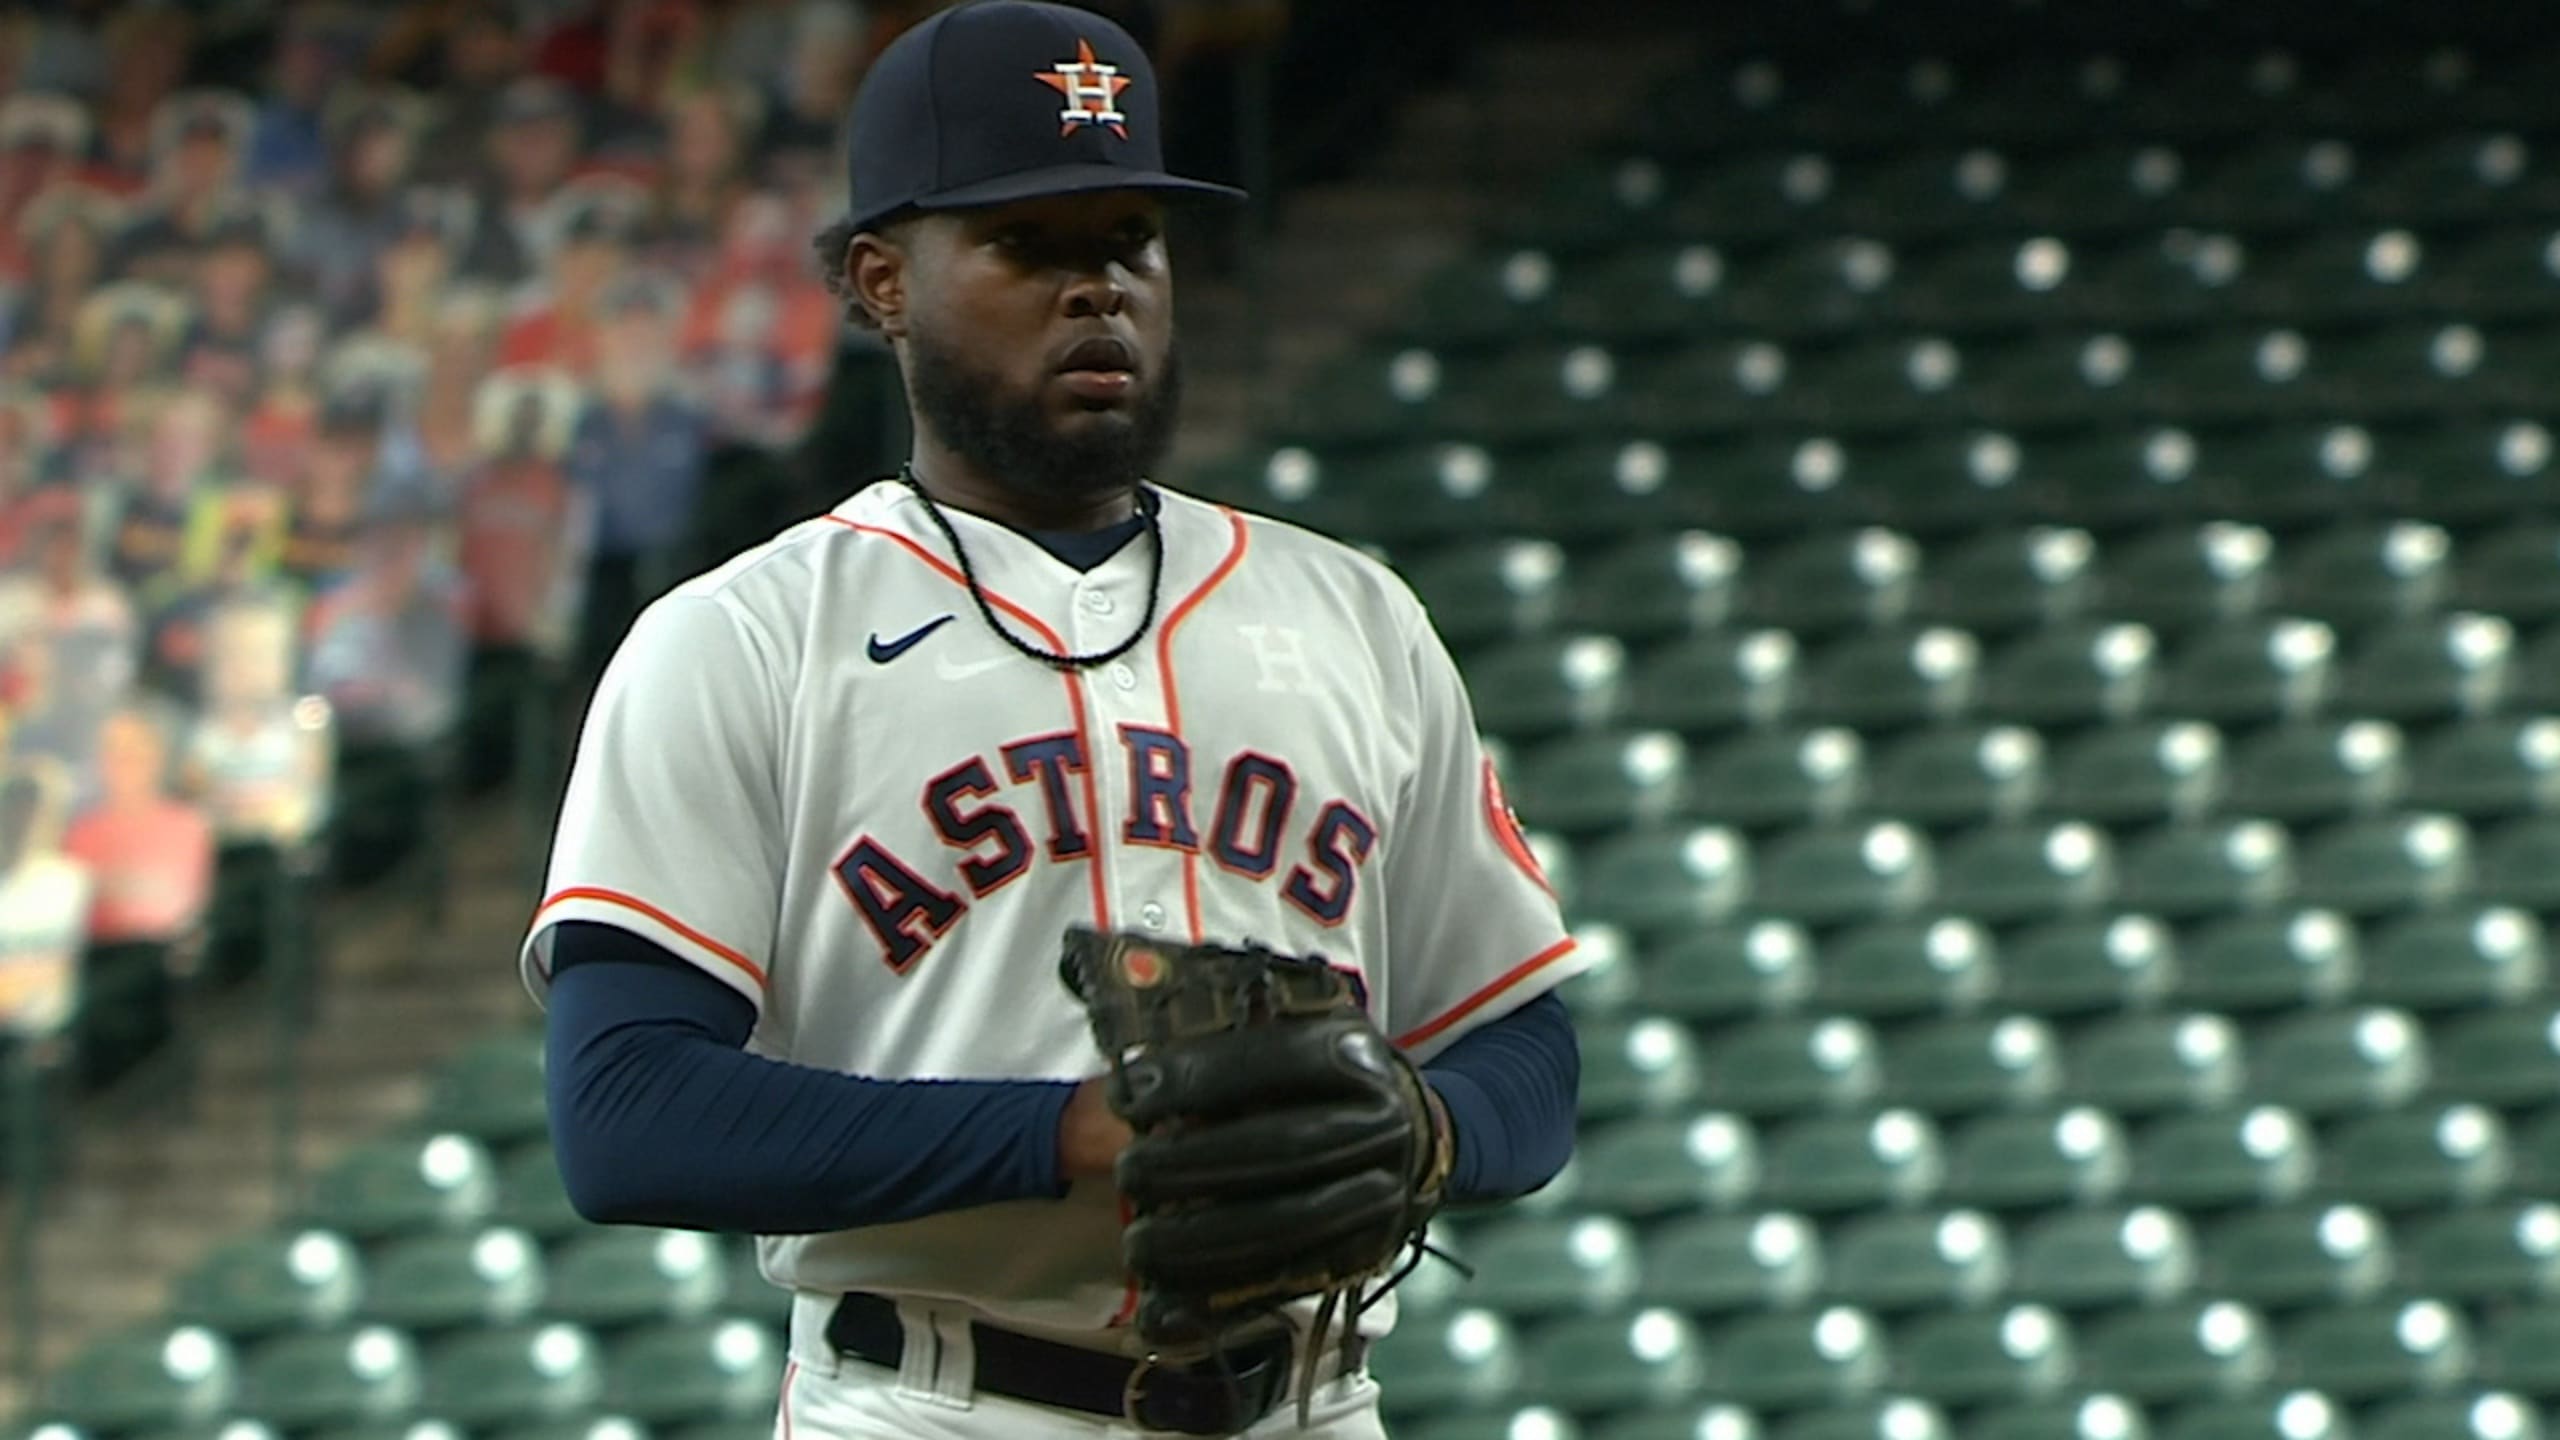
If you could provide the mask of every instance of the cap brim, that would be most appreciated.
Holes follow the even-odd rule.
[[[1104,164],[1077,164],[1018,173],[951,188],[911,200],[889,210],[856,217],[856,229],[867,229],[896,214],[909,210],[935,211],[979,208],[1051,196],[1133,190],[1155,192],[1174,198],[1234,202],[1246,199],[1246,192],[1236,187],[1177,176],[1162,171],[1140,171]]]

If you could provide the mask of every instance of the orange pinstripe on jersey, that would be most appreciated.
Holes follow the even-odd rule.
[[[1426,1042],[1492,1001],[1516,984],[1574,951],[1577,941],[1569,936],[1512,968],[1438,1017],[1397,1038],[1394,1043],[1400,1048],[1409,1048]]]
[[[646,901],[619,891],[596,886],[573,886],[561,890],[547,897],[536,910],[533,923],[536,930],[540,928],[544,915],[557,906],[573,900],[594,900],[624,908],[660,924],[748,975],[760,989],[767,985],[767,975],[763,968],[737,950],[713,939]]]

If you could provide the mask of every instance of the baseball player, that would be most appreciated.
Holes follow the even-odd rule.
[[[1064,5],[975,0],[917,24],[879,57],[853,107],[849,215],[819,240],[838,294],[896,353],[914,422],[908,465],[652,603],[621,642],[590,705],[521,965],[547,1015],[554,1142],[570,1197],[590,1220],[755,1234],[765,1275],[794,1294],[778,1434],[787,1438],[1382,1434],[1363,1342],[1392,1324],[1393,1297],[1353,1231],[1400,1236],[1438,1207],[1526,1194],[1568,1158],[1578,1062],[1556,986],[1579,967],[1567,930],[1478,741],[1467,694],[1421,607],[1394,574],[1346,546],[1155,485],[1180,390],[1163,228],[1168,206],[1237,194],[1164,172],[1150,65],[1118,26]],[[1355,997],[1314,1036],[1105,1052],[1100,1016],[1061,978],[1071,933],[1133,987],[1154,986],[1189,947],[1254,946],[1226,960]],[[1218,1313],[1214,1354],[1178,1354],[1157,1343],[1171,1314]],[[1347,1344],[1316,1345],[1336,1295],[1355,1330]]]

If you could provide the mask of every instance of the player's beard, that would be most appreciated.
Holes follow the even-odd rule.
[[[1038,395],[1011,395],[1001,378],[975,365],[920,332],[908,336],[905,380],[914,410],[935,436],[985,477],[1015,492],[1047,500],[1079,499],[1130,489],[1151,474],[1168,450],[1179,408],[1182,375],[1177,348],[1169,344],[1150,381],[1120,416],[1097,416],[1071,434],[1061,432]]]

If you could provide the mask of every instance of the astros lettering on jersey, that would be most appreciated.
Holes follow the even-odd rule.
[[[1062,931],[1078,923],[1315,952],[1360,974],[1374,1016],[1418,1062],[1563,980],[1581,963],[1478,740],[1466,691],[1419,603],[1392,571],[1349,548],[1287,525],[1157,490],[1165,556],[1155,629],[1119,661],[1080,672],[1043,666],[988,632],[919,500],[885,481],[675,590],[645,612],[599,684],[566,794],[547,890],[522,956],[529,985],[543,992],[550,926],[577,919],[623,926],[703,967],[756,1005],[755,1053],[878,1079],[1084,1079],[1101,1069],[1084,1015],[1056,978]],[[1130,1297],[1119,1263],[1120,1208],[1107,1182],[1079,1182],[1064,1200],[993,1205],[849,1232],[759,1240],[768,1277],[816,1296],[860,1290],[969,1304],[993,1323],[1111,1341]],[[1100,651],[1126,637],[1146,609],[1151,549],[1143,541],[1082,572],[993,520],[947,511],[1002,621],[1052,652]]]

